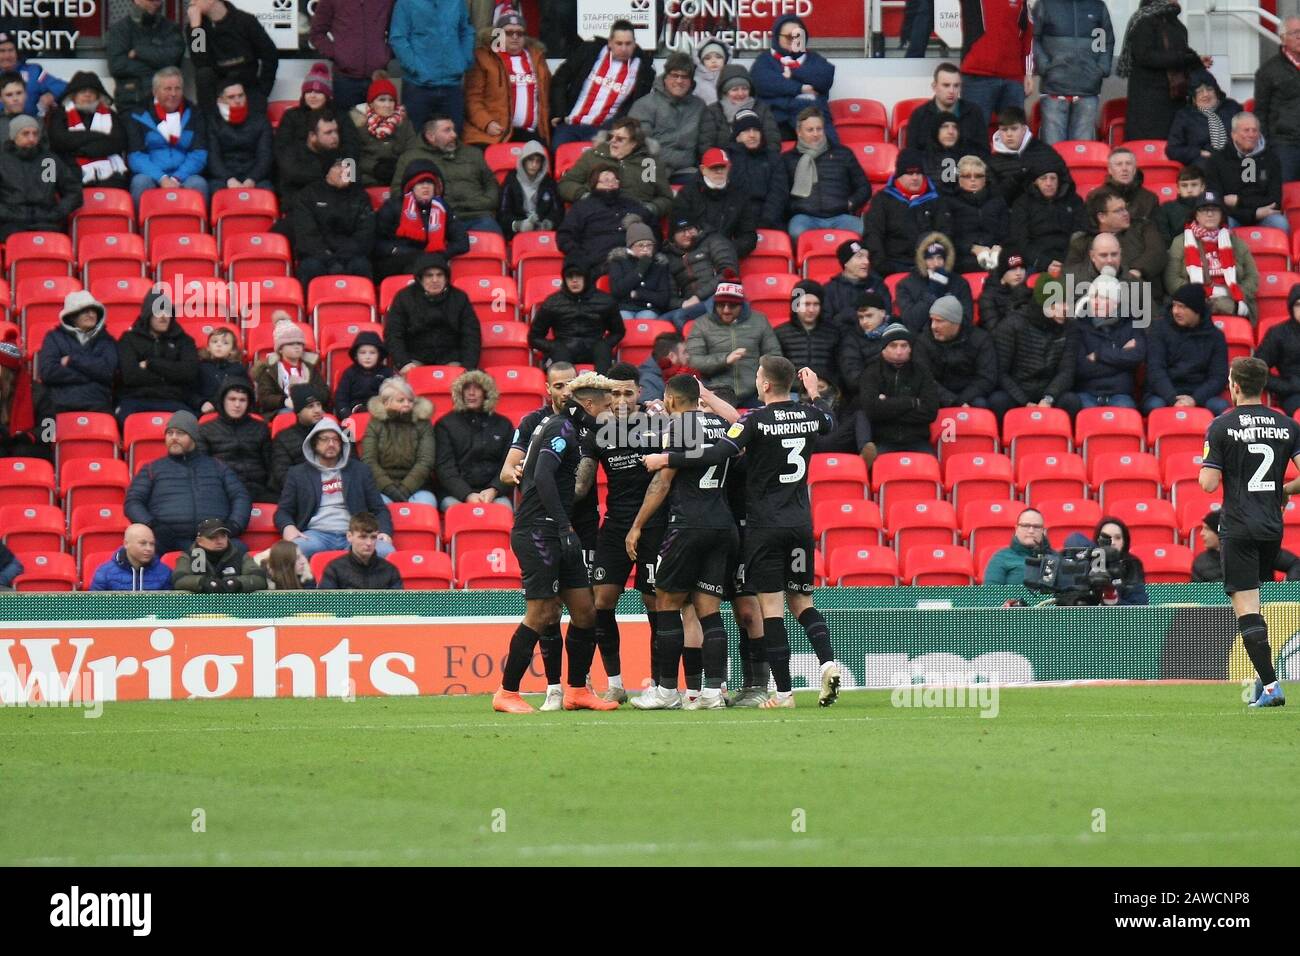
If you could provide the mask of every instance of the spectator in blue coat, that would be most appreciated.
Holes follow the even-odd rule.
[[[12,32],[0,31],[0,73],[13,71],[22,75],[26,83],[26,99],[23,112],[34,117],[41,117],[54,108],[65,92],[66,82],[49,74],[37,63],[21,59],[17,49],[16,37]]]
[[[155,537],[152,530],[146,525],[137,523],[129,525],[125,532],[123,545],[106,561],[96,569],[89,590],[126,592],[171,590],[172,576],[171,569],[161,561],[157,553]]]
[[[105,329],[106,313],[104,308],[88,291],[77,291],[66,296],[58,327],[48,331],[40,348],[37,364],[38,379],[44,385],[43,394],[38,400],[38,420],[68,411],[113,412],[113,381],[118,367],[118,348],[113,338]]]
[[[1228,409],[1229,403],[1221,395],[1228,383],[1227,347],[1224,333],[1212,323],[1203,285],[1190,283],[1175,291],[1166,318],[1153,324],[1149,337],[1146,387],[1147,397],[1142,405],[1144,413],[1166,406],[1206,407],[1217,416]]]
[[[154,530],[159,549],[164,553],[189,547],[194,538],[194,529],[206,518],[218,518],[236,538],[248,525],[252,503],[250,495],[234,471],[217,459],[197,451],[200,434],[197,419],[190,411],[177,411],[169,419],[164,434],[167,455],[147,464],[136,474],[127,491],[124,509],[130,521],[147,525]]]
[[[771,108],[783,137],[793,139],[798,115],[808,107],[817,107],[823,115],[828,141],[838,143],[828,108],[829,94],[834,81],[835,67],[821,55],[808,49],[808,32],[804,21],[794,14],[776,18],[771,31],[771,48],[767,54],[760,54],[750,69],[756,97]]]
[[[464,0],[397,0],[394,6],[389,31],[389,45],[401,65],[403,78],[402,96],[412,126],[419,131],[434,114],[444,114],[453,120],[458,133],[462,131],[464,123],[463,75],[474,62],[475,35]]]
[[[128,163],[132,176],[130,191],[133,199],[138,205],[141,194],[148,189],[158,187],[173,189],[181,187],[198,191],[207,199],[208,182],[203,173],[207,164],[207,128],[202,116],[184,97],[182,72],[173,66],[157,71],[153,79],[154,100],[151,107],[132,114],[128,123]]]

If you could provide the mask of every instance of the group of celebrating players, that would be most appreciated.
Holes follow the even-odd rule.
[[[548,687],[542,710],[613,710],[630,699],[622,679],[616,603],[632,574],[650,625],[651,683],[630,701],[637,709],[793,708],[794,702],[785,608],[800,622],[820,663],[820,706],[834,704],[842,680],[825,620],[813,605],[814,547],[807,476],[815,438],[834,427],[829,404],[819,398],[818,376],[806,367],[797,373],[807,402],[794,401],[795,367],[781,355],[761,358],[755,381],[763,406],[740,413],[721,389],[712,392],[690,375],[676,375],[665,383],[663,402],[640,403],[639,371],[621,362],[602,375],[556,361],[548,369],[549,402],[522,420],[501,475],[504,482],[522,486],[510,543],[521,567],[526,603],[525,618],[512,637],[501,686],[492,700],[495,711],[533,713],[518,691],[539,643]],[[729,700],[722,693],[727,674],[727,637],[720,607],[729,600],[739,629],[743,685]],[[609,687],[599,696],[589,686],[589,672],[599,647]],[[607,485],[604,521],[598,522],[595,490],[596,468],[604,469]],[[569,611],[569,628],[561,641],[561,609]],[[568,686],[561,685],[564,651],[568,658]],[[684,669],[686,688],[677,687]]]

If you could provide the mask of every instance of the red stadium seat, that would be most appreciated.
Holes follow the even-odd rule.
[[[372,208],[376,213],[389,199],[391,195],[391,188],[383,186],[365,187],[366,194]]]
[[[121,505],[130,480],[126,463],[115,459],[91,459],[79,458],[64,462],[59,471],[59,482],[66,510],[70,515],[78,505]]]
[[[312,322],[318,333],[327,325],[350,323],[373,323],[376,319],[376,295],[372,282],[364,276],[344,275],[327,275],[314,278],[309,284],[307,292],[307,307]]]
[[[106,309],[108,327],[111,334],[115,328],[129,327],[138,317],[141,304],[153,287],[153,279],[143,276],[96,279],[89,287],[92,294]]]
[[[521,143],[508,142],[506,143],[496,143],[487,145],[484,151],[484,160],[495,176],[499,186],[503,186],[509,173],[517,169],[519,156],[525,144]]]
[[[1093,530],[1102,517],[1100,505],[1095,501],[1080,498],[1071,500],[1060,499],[1046,501],[1036,506],[1043,515],[1049,541],[1054,547],[1060,547],[1071,534],[1080,533],[1092,540]]]
[[[440,529],[439,512],[435,505],[406,502],[396,502],[388,506],[394,530],[393,539],[396,549],[404,551],[437,551],[440,545]]]
[[[788,321],[791,307],[791,293],[802,277],[792,273],[782,274],[778,273],[772,274],[751,273],[742,279],[746,298],[752,310],[767,316],[773,327]]]
[[[1008,450],[1014,461],[1022,454],[1049,453],[1064,453],[1070,451],[1072,433],[1070,416],[1060,408],[1020,407],[1008,410],[1003,419],[1002,447]]]
[[[53,232],[18,232],[11,235],[4,243],[4,259],[7,277],[11,287],[18,289],[26,280],[50,277],[62,278],[73,275],[74,261],[73,248],[69,236]]]
[[[143,464],[161,457],[166,454],[163,436],[170,413],[162,412],[137,412],[126,417],[123,428],[123,446],[126,451],[130,473],[134,475]]]
[[[264,325],[268,327],[273,325],[272,317],[277,310],[287,311],[293,320],[301,322],[303,315],[303,297],[301,287],[297,277],[261,276],[251,282],[241,306],[241,315],[245,317],[244,326],[249,332]]]
[[[279,216],[279,206],[276,194],[270,190],[242,188],[222,188],[211,196],[211,224],[219,246],[226,236],[242,233],[264,233],[270,230]]]
[[[1006,456],[988,453],[965,453],[949,457],[943,466],[944,489],[959,514],[967,503],[978,501],[1004,501],[1015,496],[1016,489],[1012,461]]]
[[[496,411],[517,424],[522,417],[540,405],[546,396],[546,375],[539,369],[531,367],[509,366],[491,366],[483,369],[493,378],[498,387],[500,397]]]
[[[754,251],[740,262],[740,273],[742,280],[752,274],[784,274],[793,272],[794,264],[794,251],[787,233],[778,230],[757,229],[757,245]]]
[[[813,505],[813,533],[818,542],[818,548],[826,555],[841,547],[857,547],[863,545],[877,545],[883,542],[883,524],[879,508],[873,501],[863,500],[834,500],[820,501]]]
[[[62,509],[54,505],[42,504],[13,504],[0,507],[0,539],[11,552],[38,551],[56,552],[66,550],[65,537],[67,519]]]
[[[832,121],[842,141],[848,143],[865,141],[885,143],[889,133],[889,121],[885,104],[873,99],[842,98],[830,100],[828,104]]]
[[[510,546],[509,536],[513,525],[513,516],[510,509],[494,504],[463,503],[455,505],[445,512],[443,524],[443,536],[449,544],[449,550],[454,562],[459,552],[474,550],[490,550],[499,547],[509,550]]]
[[[889,134],[889,139],[898,145],[900,149],[906,147],[906,127],[913,112],[919,107],[930,101],[928,98],[910,98],[897,101],[894,105],[890,119]],[[924,148],[924,144],[919,144],[918,148]]]
[[[7,504],[53,504],[55,499],[55,473],[51,464],[43,459],[22,457],[0,458],[0,487],[5,488],[4,499]]]
[[[912,546],[943,547],[958,543],[958,528],[956,514],[951,504],[942,500],[925,501],[914,500],[898,502],[890,506],[887,512],[887,530],[897,553],[904,556]]]
[[[960,530],[961,538],[966,540],[971,553],[978,556],[984,548],[992,546],[1005,547],[1014,533],[1019,514],[1026,506],[1021,502],[1010,500],[1001,501],[980,500],[966,503],[960,512],[961,518]]]
[[[1300,282],[1300,274],[1292,272],[1281,272],[1271,271],[1260,273],[1256,297],[1261,315],[1275,308],[1279,313],[1285,316],[1287,311],[1286,301],[1292,288]],[[1287,185],[1300,186],[1299,182]]]
[[[229,281],[243,281],[270,276],[277,277],[290,275],[292,264],[292,253],[287,239],[280,234],[269,233],[237,233],[225,235],[221,241],[222,261]]]
[[[74,590],[78,581],[78,577],[75,559],[70,555],[59,552],[25,552],[17,555],[25,571],[14,581],[14,589],[20,592],[69,592]]]
[[[290,109],[299,105],[299,101],[295,99],[287,99],[283,100],[272,100],[267,103],[266,112],[268,120],[273,128],[277,128],[284,114]]]
[[[540,276],[530,279],[525,287],[521,303],[526,318],[530,320],[535,315],[535,311],[547,297],[561,289],[562,285],[562,279],[558,273],[552,276]]]
[[[937,500],[941,493],[942,478],[938,460],[934,456],[915,453],[885,453],[877,456],[871,468],[871,491],[877,498],[883,514],[890,516],[891,506],[898,502]]]
[[[1117,144],[1123,141],[1127,110],[1127,97],[1112,98],[1104,102],[1099,117],[1099,131],[1101,140],[1108,144]]]
[[[1290,267],[1290,239],[1283,230],[1269,227],[1255,226],[1240,226],[1231,231],[1244,241],[1251,252],[1260,271],[1287,271]]]
[[[1206,408],[1165,407],[1153,410],[1147,417],[1147,444],[1162,461],[1167,454],[1179,454],[1184,452],[1199,453],[1203,448],[1205,433],[1215,416]]]
[[[1194,496],[1190,492],[1177,506],[1177,523],[1181,539],[1196,553],[1203,549],[1199,532],[1205,516],[1211,511],[1218,512],[1222,505],[1222,488],[1211,494],[1203,492],[1198,487]],[[1284,510],[1284,532],[1286,515]]]
[[[867,469],[861,457],[847,453],[822,453],[811,455],[808,471],[808,485],[810,497],[815,503],[847,500],[861,500],[867,497],[868,478]]]
[[[1145,578],[1148,583],[1185,583],[1190,581],[1191,567],[1193,557],[1190,548],[1175,544],[1143,547],[1135,545],[1130,549],[1134,555],[1142,561],[1145,571]]]
[[[1160,479],[1159,464],[1153,455],[1141,453],[1110,453],[1095,456],[1089,463],[1090,483],[1095,490],[1101,507],[1105,511],[1121,500],[1135,498],[1158,498],[1160,490]]]
[[[123,534],[130,523],[121,507],[108,505],[79,506],[71,515],[69,541],[84,570],[83,555],[104,551],[112,552],[123,543]]]
[[[481,321],[517,320],[518,316],[518,290],[514,277],[501,275],[475,275],[463,277],[458,274],[453,280],[453,285],[466,293],[476,313]]]
[[[1176,507],[1180,506],[1184,496],[1193,491],[1200,494],[1199,477],[1202,461],[1199,449],[1196,453],[1185,452],[1170,453],[1160,459],[1162,474],[1162,486],[1165,490],[1165,496],[1171,500]]]
[[[837,250],[846,240],[861,239],[858,234],[849,230],[833,229],[809,229],[800,235],[796,244],[796,262],[803,276],[811,277],[815,264],[820,263],[825,267],[831,268],[831,276],[841,271],[837,256]]]
[[[251,508],[248,525],[241,536],[250,553],[255,554],[271,547],[283,537],[274,522],[274,514],[278,507],[276,503],[268,502],[254,502]]]
[[[1129,526],[1132,546],[1176,543],[1178,536],[1177,520],[1173,505],[1168,501],[1156,499],[1140,499],[1134,498],[1114,502],[1109,506],[1107,513],[1124,521]]]
[[[111,414],[91,412],[66,412],[57,414],[55,418],[56,459],[55,468],[59,470],[63,462],[78,458],[118,458],[120,437],[116,419]]]
[[[1047,501],[1087,497],[1087,475],[1084,461],[1080,456],[1068,453],[1044,454],[1021,455],[1016,461],[1018,490],[1028,504],[1036,507]]]
[[[358,449],[363,441],[371,416],[368,412],[355,412],[351,415],[346,417],[339,423],[345,434],[354,447]],[[292,420],[292,416],[281,415],[277,418],[288,417]]]
[[[406,274],[386,277],[381,283],[379,289],[379,311],[381,315],[386,315],[395,297],[405,288],[413,284],[413,279]]]
[[[1074,441],[1086,461],[1100,454],[1127,452],[1140,453],[1143,447],[1144,424],[1141,413],[1135,409],[1116,407],[1097,407],[1082,409],[1076,416]]]
[[[1248,319],[1234,316],[1214,316],[1212,320],[1216,327],[1223,331],[1227,345],[1229,363],[1239,357],[1248,357],[1253,350],[1255,339],[1255,334]]]
[[[477,589],[492,588],[516,590],[522,587],[522,573],[517,559],[508,547],[499,547],[489,550],[478,550],[466,551],[459,556],[456,567],[456,579],[459,586],[465,589]]]
[[[484,366],[525,366],[531,363],[531,349],[528,343],[529,325],[520,322],[496,320],[482,323],[480,327],[481,343],[480,364]]]
[[[918,546],[909,548],[905,554],[902,569],[903,584],[916,586],[931,585],[963,586],[973,584],[975,575],[973,557],[969,550],[957,546],[935,547]]]
[[[900,150],[898,146],[881,141],[853,142],[844,143],[852,152],[860,167],[870,182],[874,193],[885,186],[894,172]]]
[[[566,172],[576,163],[582,154],[594,146],[593,142],[571,142],[560,145],[554,152],[555,158],[553,175],[557,182],[561,179]]]
[[[1166,156],[1166,140],[1135,140],[1122,143],[1122,147],[1130,149],[1135,155],[1138,165],[1143,174],[1143,185],[1150,190],[1156,185],[1161,184],[1176,183],[1178,173],[1183,164]]]
[[[995,453],[998,448],[998,423],[995,414],[990,410],[971,407],[940,408],[931,426],[930,441],[936,446],[941,464],[954,455],[968,453]]]
[[[451,589],[453,582],[453,571],[450,557],[446,554],[438,551],[406,551],[398,550],[389,555],[388,560],[398,569],[405,590],[444,590]]]
[[[416,394],[436,400],[450,398],[452,384],[466,370],[459,366],[417,366],[404,376]]]
[[[834,586],[894,586],[898,584],[899,570],[897,554],[889,547],[841,547],[830,553],[827,563],[827,578]]]
[[[77,557],[77,561],[80,571],[80,590],[89,590],[95,574],[99,567],[113,559],[118,549],[114,548],[110,550],[90,551]]]
[[[1293,552],[1300,551],[1300,503],[1292,497],[1283,508],[1283,536],[1282,547]]]
[[[215,238],[208,234],[170,233],[155,234],[150,241],[150,259],[156,280],[170,285],[182,278],[217,276],[219,263]]]
[[[80,239],[78,245],[78,261],[83,284],[89,289],[98,280],[120,277],[136,277],[145,275],[145,252],[142,238],[132,233],[104,233],[89,233]]]
[[[532,278],[555,275],[560,273],[564,256],[558,245],[555,231],[534,231],[516,235],[511,243],[511,267],[515,272],[518,285],[521,289],[526,287]]]
[[[1107,144],[1092,140],[1065,140],[1052,145],[1065,162],[1073,177],[1078,170],[1094,170],[1107,171],[1111,147]]]
[[[676,332],[676,328],[671,321],[656,319],[634,319],[625,321],[626,333],[618,348],[618,360],[638,366],[648,358],[652,351],[654,340],[660,334]],[[486,358],[483,364],[488,364]]]
[[[83,190],[83,204],[70,216],[70,234],[73,245],[78,247],[82,237],[96,233],[127,233],[133,231],[135,222],[135,208],[129,192],[125,189],[94,187]]]
[[[327,565],[336,558],[346,555],[349,552],[345,549],[336,549],[317,552],[309,560],[312,575],[319,586],[322,579]]]
[[[453,259],[452,266],[454,275],[457,279],[480,275],[489,275],[502,276],[506,274],[508,257],[505,239],[500,233],[484,231],[472,231],[468,232],[469,251]]]
[[[137,221],[144,236],[146,247],[151,248],[152,238],[165,233],[204,233],[207,226],[207,212],[205,199],[199,191],[182,188],[152,188],[145,191],[140,197]]]

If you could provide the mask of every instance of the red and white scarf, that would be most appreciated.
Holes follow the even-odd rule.
[[[525,50],[518,54],[511,54],[503,51],[499,54],[506,72],[511,94],[511,126],[520,129],[535,130],[537,126],[537,80],[529,53]]]
[[[75,157],[82,174],[83,183],[88,184],[108,179],[116,174],[124,174],[128,168],[120,154],[113,154],[105,158],[93,159],[80,156]],[[107,135],[111,134],[113,123],[113,115],[110,109],[101,102],[97,107],[89,127],[89,131]],[[86,132],[87,128],[81,113],[74,107],[69,107],[65,114],[68,132]]]
[[[280,357],[277,362],[277,380],[281,389],[287,396],[294,385],[310,383],[310,373],[305,361],[301,360],[292,364]]]
[[[368,104],[365,108],[365,119],[368,134],[375,139],[384,140],[390,137],[400,126],[406,115],[404,106],[398,106],[393,113],[386,117],[380,117]]]
[[[640,61],[635,55],[625,62],[614,61],[607,46],[601,52],[595,64],[585,80],[574,107],[566,120],[571,124],[600,126],[615,115],[619,107],[634,89]]]
[[[774,50],[772,55],[781,65],[783,70],[788,69],[793,71],[799,68],[803,65],[807,53],[802,53],[796,57],[786,53],[779,52]]]
[[[446,212],[442,203],[436,199],[432,201],[428,210],[428,223],[426,228],[419,204],[412,191],[404,195],[403,207],[396,234],[401,237],[416,242],[424,242],[424,251],[433,252],[444,251],[446,247]]]
[[[1185,265],[1190,283],[1203,284],[1214,295],[1230,295],[1235,304],[1244,302],[1244,295],[1238,283],[1230,230],[1225,227],[1212,231],[1193,224],[1184,230]]]
[[[158,131],[170,145],[178,145],[183,131],[183,111],[167,112],[155,101],[154,108],[155,115],[158,122],[156,127]]]

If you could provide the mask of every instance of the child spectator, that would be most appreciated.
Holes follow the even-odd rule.
[[[294,411],[289,391],[294,385],[309,384],[324,403],[328,397],[328,386],[316,365],[318,355],[305,352],[306,340],[303,331],[283,312],[277,311],[274,316],[273,336],[274,352],[265,359],[257,363],[252,370],[252,378],[256,386],[258,411],[270,417],[284,411]]]
[[[498,222],[508,240],[516,234],[535,230],[548,231],[557,229],[564,216],[564,209],[558,195],[558,187],[549,170],[549,162],[545,148],[535,140],[524,145],[517,160],[516,169],[508,174],[500,194]]]
[[[255,561],[265,570],[268,590],[302,590],[315,589],[316,585],[308,559],[299,550],[293,542],[282,540],[266,550],[255,555]]]
[[[657,251],[654,232],[643,223],[635,223],[627,228],[627,247],[614,249],[609,256],[610,292],[617,302],[623,320],[655,318],[668,309],[672,291],[671,276],[667,257]]]
[[[224,380],[234,377],[249,378],[235,330],[229,327],[217,327],[210,332],[206,346],[199,350],[199,384],[200,412],[204,414],[216,411],[215,398],[218,389]]]
[[[364,411],[369,400],[378,395],[383,381],[395,374],[392,368],[387,365],[388,353],[379,334],[372,331],[363,331],[358,333],[348,353],[353,364],[343,372],[336,389],[334,403],[337,415],[341,421],[358,411]]]

